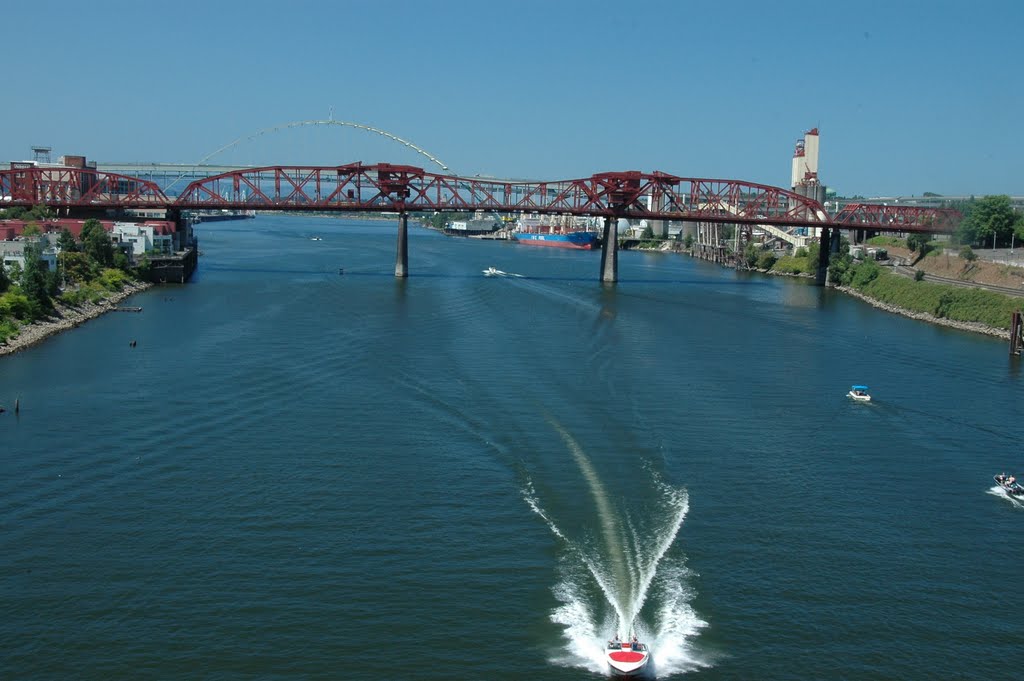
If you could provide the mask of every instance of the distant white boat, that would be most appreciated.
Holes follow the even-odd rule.
[[[318,236],[314,236],[310,238],[312,239],[310,240],[317,241],[322,241],[322,238]]]
[[[523,278],[523,275],[512,273],[506,272],[493,267],[490,267],[482,271],[484,275],[490,277],[506,277]]]
[[[848,393],[848,396],[853,399],[859,401],[870,402],[872,398],[868,392],[868,387],[861,385],[853,385]]]

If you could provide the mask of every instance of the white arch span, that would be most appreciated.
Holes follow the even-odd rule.
[[[386,131],[375,127],[354,122],[331,119],[324,120],[312,120],[291,122],[262,129],[250,135],[239,138],[221,147],[206,155],[195,164],[193,169],[202,165],[210,159],[242,143],[254,140],[264,135],[288,129],[311,126],[331,125],[359,129],[382,136],[413,150],[441,168],[445,174],[451,174],[451,169],[438,158],[410,141]],[[169,190],[185,175],[183,174],[174,180],[165,190]]]

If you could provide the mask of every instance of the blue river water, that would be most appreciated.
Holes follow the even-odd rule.
[[[621,252],[619,284],[598,283],[600,254],[453,238],[411,226],[408,280],[394,279],[395,223],[261,215],[256,220],[199,225],[202,258],[192,283],[151,289],[125,302],[145,308],[141,314],[108,314],[0,362],[0,531],[0,678],[598,679],[606,676],[601,647],[612,635],[636,633],[651,646],[657,679],[988,679],[1003,676],[1024,645],[1024,613],[1016,599],[1024,558],[1024,508],[993,488],[993,473],[1024,471],[1021,365],[1007,357],[1005,342],[900,318],[800,280],[739,273],[679,255]],[[845,396],[852,383],[869,384],[875,401],[855,404]],[[510,276],[484,277],[492,265]]]

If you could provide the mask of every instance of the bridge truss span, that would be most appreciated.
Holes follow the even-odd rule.
[[[683,178],[658,172],[644,173],[637,171],[599,173],[588,178],[556,181],[524,181],[442,175],[411,166],[353,164],[333,167],[283,166],[238,170],[195,181],[187,187],[174,203],[178,208],[352,211],[488,211],[693,221],[789,225],[826,224],[831,221],[822,206],[813,200],[776,187],[734,180]]]
[[[0,170],[0,206],[46,205],[60,209],[116,209],[141,208],[356,212],[470,212],[524,213],[790,227],[835,227],[886,232],[950,233],[955,230],[961,214],[949,209],[852,203],[834,218],[815,200],[780,188],[740,180],[685,178],[659,172],[604,172],[585,178],[554,181],[529,181],[447,175],[429,172],[420,167],[382,163],[373,165],[357,163],[335,166],[272,166],[233,170],[192,182],[178,197],[168,197],[154,182],[88,168],[36,167]]]
[[[166,207],[172,202],[155,183],[120,174],[99,172],[91,168],[45,167],[16,168],[0,171],[0,205],[20,205],[27,206],[44,205],[60,208],[91,208],[95,209],[122,208]]]
[[[953,233],[963,216],[957,210],[914,206],[900,206],[881,204],[851,203],[843,207],[833,218],[834,223],[841,228],[865,228],[880,231],[890,231],[928,233]]]

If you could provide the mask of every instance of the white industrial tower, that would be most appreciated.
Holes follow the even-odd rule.
[[[818,162],[819,152],[819,132],[817,127],[805,132],[804,138],[797,141],[792,161],[791,189],[796,193],[813,199],[823,204],[825,197],[825,187],[820,183]]]

